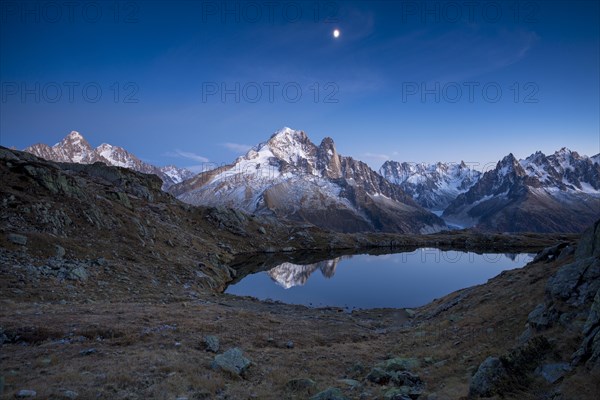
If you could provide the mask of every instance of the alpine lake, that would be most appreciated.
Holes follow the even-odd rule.
[[[241,296],[249,296],[264,300],[278,301],[289,304],[299,304],[311,307],[339,307],[345,310],[381,308],[409,308],[421,306],[457,290],[484,283],[504,271],[522,267],[533,259],[533,255],[525,253],[512,254],[480,253],[429,248],[420,248],[415,250],[389,254],[354,254],[342,255],[322,254],[297,254],[257,255],[239,259],[231,266],[238,272],[237,277],[227,288],[225,293]]]

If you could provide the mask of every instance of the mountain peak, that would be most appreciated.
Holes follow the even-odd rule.
[[[60,143],[64,144],[68,143],[76,145],[77,144],[81,144],[89,146],[89,144],[86,140],[79,132],[75,131],[71,131],[68,135],[63,138]]]
[[[572,152],[571,150],[566,147],[563,147],[557,151],[556,150],[556,154],[571,154]]]
[[[271,137],[269,141],[273,139],[280,139],[287,138],[291,139],[304,138],[306,137],[306,134],[302,131],[295,130],[291,128],[287,127],[283,127],[275,132]]]
[[[575,151],[573,151],[565,147],[564,147],[554,153],[554,155],[557,159],[561,159],[567,162],[570,162],[570,160],[577,160],[581,159],[581,156]]]
[[[304,132],[286,127],[274,133],[270,138],[231,164],[221,167],[215,172],[207,172],[194,179],[176,185],[171,191],[178,199],[196,205],[212,206],[217,205],[240,209],[252,214],[263,214],[296,221],[342,232],[355,232],[368,230],[429,233],[445,228],[442,220],[418,206],[401,188],[386,181],[366,164],[337,154],[332,138],[325,138],[319,146],[312,142]]]
[[[68,138],[75,139],[84,139],[82,135],[77,131],[72,130],[66,137]]]
[[[75,131],[71,131],[68,135],[64,137],[61,141],[52,147],[53,151],[57,156],[56,161],[82,163],[92,163],[98,161],[102,161],[97,156],[91,146],[79,132]]]
[[[513,164],[517,162],[517,160],[513,153],[511,152],[503,158],[500,162],[500,163],[504,165],[513,163]]]
[[[324,149],[335,149],[335,145],[334,140],[330,137],[324,137],[319,147],[323,148]]]
[[[300,131],[285,127],[274,133],[266,143],[273,155],[280,159],[292,164],[296,164],[299,160],[309,158],[309,155],[316,146],[308,138],[304,131]]]
[[[499,161],[496,168],[496,172],[498,175],[503,177],[509,174],[514,173],[518,176],[524,175],[525,173],[522,167],[519,162],[513,154],[514,153],[510,153],[505,157],[500,161]]]
[[[303,144],[309,141],[307,136],[304,131],[296,130],[292,129],[288,127],[284,127],[273,134],[270,138],[267,143],[272,147],[279,147],[288,145],[292,145],[296,143]]]
[[[148,174],[154,174],[160,177],[164,184],[163,187],[166,188],[185,179],[189,178],[193,175],[189,170],[170,167],[166,167],[160,168],[150,164],[143,162],[135,156],[123,148],[109,144],[103,143],[94,149],[78,131],[72,131],[58,143],[51,147],[43,144],[38,144],[28,147],[24,150],[37,156],[46,159],[59,162],[90,164],[97,162],[101,162],[108,165],[128,168],[140,172]]]

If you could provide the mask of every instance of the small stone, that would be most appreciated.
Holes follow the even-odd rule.
[[[9,241],[15,244],[24,246],[26,245],[28,240],[26,236],[18,234],[11,234],[13,233],[7,235],[7,237]]]
[[[88,276],[88,272],[84,266],[77,266],[68,273],[67,278],[73,280],[79,280],[83,281],[87,280]]]
[[[375,367],[370,372],[367,376],[366,379],[374,383],[381,384],[386,384],[391,378],[390,374],[381,368]]]
[[[294,342],[290,340],[290,342],[289,340],[286,344],[286,347],[289,349],[293,349],[294,347]]]
[[[216,353],[219,351],[220,345],[218,337],[212,335],[208,335],[203,338],[204,339],[204,343],[206,347],[206,350],[212,352]]]
[[[366,370],[366,369],[362,363],[357,362],[352,366],[348,369],[348,374],[354,377],[361,377],[365,374]]]
[[[348,386],[353,390],[362,386],[360,382],[356,380],[352,379],[338,379],[338,382],[342,383]]]
[[[419,395],[422,393],[424,384],[419,376],[407,371],[402,371],[391,374],[392,382],[397,386],[404,388],[405,393],[411,395]]]
[[[266,235],[266,229],[264,227],[260,226],[258,229],[258,232],[264,235],[265,233]]]
[[[63,247],[59,245],[55,245],[55,257],[60,258],[58,259],[63,258],[66,252],[64,248]]]
[[[78,353],[81,354],[79,355],[86,356],[97,353],[97,349],[95,348],[88,348],[90,349],[83,350]]]
[[[414,318],[416,314],[416,311],[412,309],[407,308],[406,310],[405,308],[405,311],[408,317],[410,318]]]
[[[314,388],[316,387],[316,383],[312,380],[307,378],[301,378],[289,380],[286,384],[286,388],[290,391],[310,394],[315,392]]]
[[[341,393],[340,389],[332,387],[318,393],[309,399],[312,400],[349,400]]]
[[[403,386],[402,388],[393,388],[387,391],[384,395],[384,399],[387,400],[411,400],[411,398],[406,391]]]
[[[101,257],[97,259],[94,262],[96,265],[106,267],[104,266],[108,266],[108,262],[105,258]]]
[[[434,392],[427,395],[427,400],[451,400],[450,397],[447,396],[443,394],[439,394],[435,392]]]
[[[37,394],[38,393],[34,390],[27,390],[23,389],[25,390],[21,390],[15,394],[15,397],[20,398],[31,398],[36,396]]]
[[[63,396],[68,399],[77,399],[79,395],[77,392],[71,390],[67,390],[63,392]]]

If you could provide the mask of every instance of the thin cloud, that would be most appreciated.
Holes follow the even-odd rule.
[[[205,163],[210,161],[208,158],[191,152],[184,151],[177,149],[175,151],[169,152],[166,153],[166,156],[172,157],[185,158],[196,161],[197,162]]]
[[[390,156],[385,154],[378,153],[374,153],[366,152],[368,153],[364,153],[364,156],[371,159],[381,160],[385,161],[390,159]]]
[[[229,142],[228,142],[220,144],[224,147],[234,152],[239,153],[244,153],[251,149],[253,147],[252,146],[244,144],[235,143]]]

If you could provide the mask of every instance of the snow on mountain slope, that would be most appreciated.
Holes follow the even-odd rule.
[[[600,179],[597,168],[594,167],[595,161],[591,158],[584,156],[580,156],[577,152],[573,152],[565,148],[563,148],[551,155],[546,157],[543,153],[537,152],[524,160],[519,161],[521,166],[529,177],[535,178],[541,185],[549,190],[572,192],[577,192],[581,191],[600,194]]]
[[[398,185],[420,205],[430,210],[444,210],[450,202],[460,194],[465,192],[479,180],[481,173],[469,167],[463,162],[459,164],[453,163],[439,163],[434,164],[398,162],[394,161],[386,161],[378,172],[389,181]]]
[[[73,131],[58,143],[51,147],[45,144],[36,144],[23,150],[37,156],[49,160],[59,162],[77,163],[90,164],[96,162],[102,162],[108,165],[128,168],[139,172],[158,175],[163,182],[163,189],[166,189],[174,184],[189,178],[194,175],[191,171],[173,166],[157,167],[143,162],[134,155],[123,148],[104,143],[94,149],[79,132]]]
[[[600,164],[594,162],[590,158],[564,148],[549,156],[538,152],[520,161],[510,154],[498,162],[495,169],[486,172],[477,183],[466,192],[460,195],[444,210],[443,217],[449,223],[466,227],[474,226],[486,230],[554,232],[579,232],[586,228],[590,222],[600,217]]]
[[[324,138],[319,147],[311,142],[305,133],[288,128],[283,128],[231,164],[199,175],[172,187],[169,191],[183,201],[197,205],[226,206],[243,210],[250,213],[261,213],[273,215],[284,219],[312,224],[328,229],[345,232],[373,230],[403,232],[434,232],[445,228],[443,221],[419,206],[399,187],[391,184],[364,163],[351,158],[338,155],[332,138]]]

